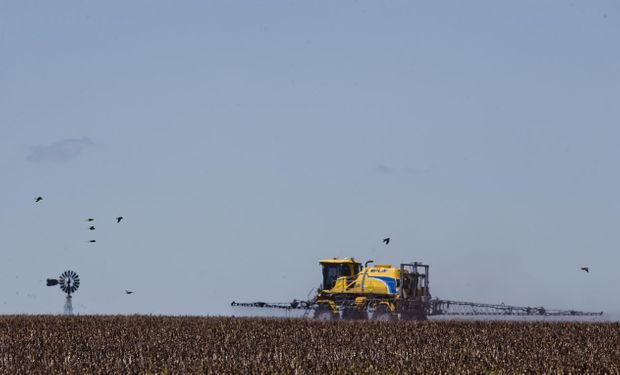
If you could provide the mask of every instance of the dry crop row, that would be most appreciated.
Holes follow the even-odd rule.
[[[422,373],[470,373],[493,372],[524,373],[620,373],[620,323],[466,322],[324,322],[294,319],[222,318],[135,316],[0,316],[0,373],[22,374],[31,373],[151,373],[351,373],[370,372],[393,373],[415,372]]]

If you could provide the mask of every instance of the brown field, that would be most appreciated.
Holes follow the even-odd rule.
[[[620,323],[468,322],[325,322],[285,319],[130,316],[0,316],[0,374],[37,373],[268,373],[355,373],[364,372],[397,373],[413,372],[422,373],[525,373],[600,373],[618,374],[620,370]]]

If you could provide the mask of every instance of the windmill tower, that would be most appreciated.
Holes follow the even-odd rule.
[[[60,275],[58,279],[47,279],[47,286],[51,286],[60,285],[60,289],[66,294],[66,298],[64,308],[64,315],[72,315],[73,312],[72,307],[72,298],[71,294],[75,292],[79,288],[80,282],[79,276],[75,271],[67,270]]]

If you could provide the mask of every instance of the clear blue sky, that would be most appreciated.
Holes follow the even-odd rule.
[[[0,313],[61,313],[64,300],[59,290],[45,287],[44,280],[72,268],[80,274],[83,282],[73,301],[78,313],[231,314],[230,300],[286,301],[304,296],[320,283],[319,258],[348,256],[385,263],[420,260],[431,265],[431,293],[441,298],[620,312],[618,265],[620,261],[620,4],[616,1],[260,1],[148,1],[5,1],[0,4]],[[85,218],[94,216],[96,231],[88,231]],[[393,242],[383,247],[380,239],[390,236]],[[113,219],[121,214],[126,219],[117,225]],[[587,264],[590,274],[578,270]]]

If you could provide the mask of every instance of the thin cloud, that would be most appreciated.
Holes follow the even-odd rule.
[[[415,168],[407,167],[403,169],[405,173],[412,174],[416,174],[414,175],[420,174],[424,174],[429,172],[432,170],[429,168]]]
[[[89,137],[83,137],[78,139],[63,139],[52,143],[48,145],[38,145],[30,147],[30,153],[25,159],[32,162],[41,162],[62,163],[76,158],[85,150],[95,145]]]
[[[394,169],[382,164],[379,164],[373,168],[373,171],[374,173],[383,175],[390,174],[394,172]]]
[[[410,167],[398,168],[394,168],[383,164],[379,164],[372,168],[372,172],[377,175],[393,175],[405,173],[405,174],[414,175],[424,174],[430,172],[430,168],[414,168]]]

